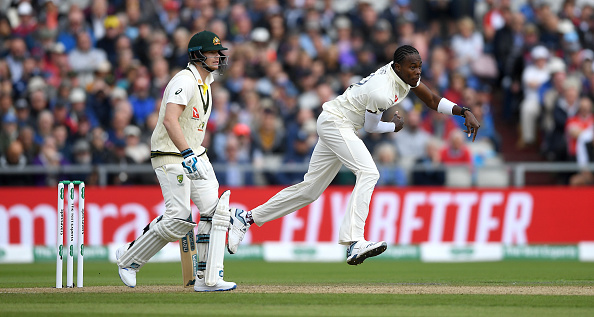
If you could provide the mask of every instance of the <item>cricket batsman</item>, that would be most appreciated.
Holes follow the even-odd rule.
[[[189,63],[185,69],[177,73],[166,86],[160,107],[158,122],[151,138],[151,162],[160,184],[166,209],[163,215],[156,218],[144,228],[143,234],[135,240],[119,248],[116,253],[119,275],[123,283],[130,287],[136,287],[136,275],[145,263],[168,243],[179,240],[195,227],[196,223],[191,221],[191,200],[201,213],[197,231],[199,239],[197,249],[199,261],[194,290],[198,292],[207,291],[224,291],[236,289],[236,283],[223,281],[223,258],[225,246],[225,236],[229,223],[229,191],[224,192],[218,199],[219,184],[202,143],[212,107],[211,84],[214,80],[213,72],[221,72],[227,63],[227,56],[222,52],[228,49],[222,46],[220,38],[212,32],[204,31],[194,34],[188,44]]]
[[[369,210],[369,205],[374,188],[379,178],[379,173],[371,154],[357,134],[358,129],[364,128],[368,133],[382,133],[397,132],[402,129],[404,122],[397,112],[389,123],[382,121],[382,114],[388,109],[398,104],[412,91],[431,109],[445,114],[465,117],[466,134],[474,141],[480,125],[471,111],[433,93],[421,80],[422,61],[418,51],[413,46],[405,45],[396,49],[392,62],[382,67],[359,82],[351,85],[343,94],[334,99],[323,104],[323,110],[317,121],[317,130],[319,140],[314,149],[307,172],[302,182],[282,190],[265,203],[250,211],[235,209],[231,210],[231,224],[227,248],[231,254],[235,253],[247,230],[253,222],[259,226],[300,209],[315,201],[329,185],[343,164],[356,175],[356,182],[348,203],[341,226],[338,239],[339,244],[347,246],[346,262],[351,265],[359,265],[367,258],[379,255],[388,248],[385,241],[376,242],[366,241],[364,237],[364,229]]]

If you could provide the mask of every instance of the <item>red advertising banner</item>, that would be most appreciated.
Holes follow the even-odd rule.
[[[450,242],[461,243],[500,242],[505,244],[572,243],[583,241],[594,241],[594,215],[589,198],[594,196],[594,188],[536,187],[516,189],[455,189],[415,188],[405,189],[386,187],[377,187],[373,195],[366,224],[366,238],[370,240],[384,240],[391,244],[415,244],[427,242]],[[133,240],[152,219],[163,213],[164,207],[160,187],[87,187],[85,206],[85,243],[89,245],[102,245],[110,243],[123,243]],[[0,245],[17,244],[54,245],[56,240],[57,222],[57,188],[0,188]],[[352,187],[329,187],[319,199],[305,208],[259,227],[253,226],[246,237],[247,243],[259,243],[267,241],[304,242],[332,242],[336,240]],[[239,208],[250,209],[262,204],[282,188],[232,188],[231,205]],[[194,208],[195,220],[199,211]]]

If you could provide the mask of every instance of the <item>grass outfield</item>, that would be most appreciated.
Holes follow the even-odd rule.
[[[570,262],[527,262],[459,263],[453,264],[410,262],[391,262],[368,260],[362,265],[354,267],[341,263],[274,263],[243,261],[226,263],[226,278],[238,283],[238,289],[232,292],[210,293],[196,293],[180,286],[181,270],[179,263],[149,263],[138,275],[138,288],[131,289],[121,285],[114,263],[85,263],[85,288],[56,290],[51,288],[55,283],[55,264],[0,265],[0,316],[85,316],[89,315],[136,316],[183,316],[187,315],[214,316],[391,316],[399,315],[446,316],[594,316],[594,263]]]

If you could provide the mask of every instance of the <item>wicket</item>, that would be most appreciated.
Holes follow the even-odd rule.
[[[78,237],[77,241],[78,245],[77,252],[78,252],[77,261],[77,287],[83,287],[83,266],[84,244],[84,214],[85,186],[84,181],[60,181],[58,185],[58,199],[57,244],[56,281],[56,288],[62,288],[62,284],[64,240],[64,226],[65,220],[68,225],[67,232],[67,278],[66,287],[70,288],[74,287],[73,277],[74,243],[74,233],[75,229],[74,220],[74,186],[79,184],[78,219]],[[68,185],[67,189],[68,201],[68,208],[67,219],[65,218],[64,203],[64,185]]]

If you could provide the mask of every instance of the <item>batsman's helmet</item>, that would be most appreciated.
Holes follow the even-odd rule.
[[[227,56],[223,54],[222,50],[227,50],[227,48],[222,46],[220,38],[215,33],[208,31],[201,31],[201,32],[194,34],[190,40],[188,46],[188,53],[190,61],[200,65],[210,72],[215,71],[206,62],[207,59],[203,53],[209,51],[217,51],[219,54],[219,72],[221,75],[227,63]]]

